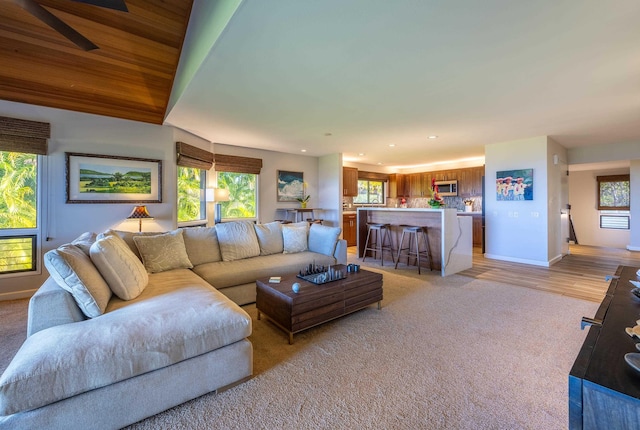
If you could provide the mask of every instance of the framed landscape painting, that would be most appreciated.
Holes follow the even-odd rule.
[[[162,199],[162,160],[76,153],[66,153],[66,179],[67,203],[160,203]]]
[[[517,169],[519,170],[500,171],[496,172],[496,199],[499,201],[518,201],[533,200],[533,169]]]
[[[295,199],[304,197],[304,189],[303,172],[297,172],[278,170],[277,175],[277,202],[291,202],[298,201]]]

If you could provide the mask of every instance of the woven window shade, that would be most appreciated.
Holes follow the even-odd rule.
[[[177,166],[196,168],[204,170],[210,170],[213,165],[214,157],[213,153],[182,142],[176,142],[177,160]]]
[[[262,166],[262,159],[228,155],[216,154],[215,157],[215,170],[221,172],[247,173],[248,174],[260,174]]]
[[[358,179],[362,180],[383,181],[388,181],[389,179],[389,174],[375,172],[371,172],[363,171],[358,170]]]
[[[48,140],[50,137],[50,124],[48,123],[25,120],[6,117],[0,117],[0,151],[17,152],[41,155],[47,155],[48,151]]]

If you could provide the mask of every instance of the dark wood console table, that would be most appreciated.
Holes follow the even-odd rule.
[[[634,345],[639,341],[626,334],[625,327],[633,327],[640,318],[640,300],[630,292],[633,286],[628,280],[637,280],[636,272],[638,267],[619,266],[605,296],[594,318],[595,322],[589,329],[587,336],[569,375],[569,429],[640,429],[640,374],[627,365],[624,359],[626,353],[639,352]]]

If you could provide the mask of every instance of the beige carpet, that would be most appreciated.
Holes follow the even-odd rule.
[[[330,429],[379,428],[426,429],[565,429],[568,423],[567,380],[569,371],[586,333],[580,330],[580,317],[595,314],[597,304],[534,290],[478,280],[456,275],[444,279],[432,274],[418,276],[414,269],[395,270],[377,267],[371,270],[384,270],[384,306],[379,312],[374,306],[296,335],[294,345],[288,345],[286,335],[266,320],[257,321],[255,305],[244,307],[253,318],[254,378],[223,393],[206,395],[134,425],[130,429]],[[11,335],[5,328],[5,312],[2,312],[2,340]]]

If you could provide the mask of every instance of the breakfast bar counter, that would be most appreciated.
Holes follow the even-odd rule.
[[[360,207],[357,211],[357,231],[358,256],[362,259],[367,235],[367,223],[387,223],[391,225],[391,238],[393,250],[398,250],[398,242],[402,233],[402,226],[406,225],[427,227],[429,244],[431,249],[433,268],[440,271],[441,276],[447,276],[471,268],[473,255],[472,240],[472,222],[471,217],[458,217],[457,209],[403,208],[371,207]]]

